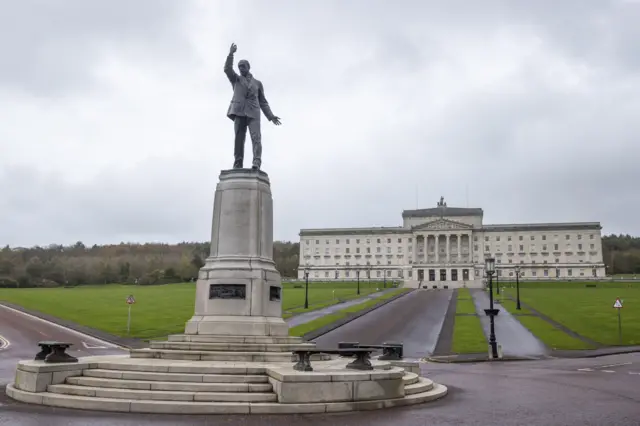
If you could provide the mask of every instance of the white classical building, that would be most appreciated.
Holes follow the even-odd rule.
[[[513,280],[515,276],[515,266],[519,265],[523,279],[554,279],[558,280],[603,278],[605,274],[601,241],[601,226],[599,222],[483,225],[483,210],[479,208],[448,207],[442,198],[435,208],[402,211],[403,225],[398,227],[306,229],[300,231],[300,265],[297,278],[304,279],[305,268],[309,273],[309,280],[342,280],[369,279],[403,280],[407,287],[449,288],[482,286],[485,257],[495,256],[498,279]]]

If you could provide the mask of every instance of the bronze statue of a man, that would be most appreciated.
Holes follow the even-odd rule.
[[[224,66],[224,71],[231,83],[234,93],[227,114],[230,119],[234,121],[235,136],[234,161],[233,168],[243,168],[244,150],[246,135],[248,127],[252,142],[253,150],[253,160],[252,169],[260,169],[262,152],[260,122],[260,108],[269,121],[277,125],[281,125],[280,118],[273,114],[265,97],[263,84],[250,73],[250,65],[248,61],[244,60],[239,61],[238,66],[240,76],[233,71],[233,56],[237,49],[236,44],[232,44]]]

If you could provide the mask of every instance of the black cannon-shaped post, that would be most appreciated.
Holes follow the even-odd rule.
[[[71,363],[78,362],[78,359],[64,352],[73,344],[54,341],[42,341],[37,344],[42,348],[36,355],[34,360],[42,360],[46,363]]]

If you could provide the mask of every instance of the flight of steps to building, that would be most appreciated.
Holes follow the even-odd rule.
[[[99,362],[96,368],[85,369],[80,376],[70,376],[61,384],[49,384],[45,392],[31,393],[25,397],[25,392],[10,385],[7,390],[8,395],[23,401],[58,407],[121,412],[207,414],[220,413],[315,413],[364,410],[415,404],[440,398],[446,394],[446,387],[437,384],[412,372],[405,372],[403,378],[405,397],[385,400],[305,403],[301,404],[284,404],[279,402],[265,367],[250,367],[250,364],[204,365],[185,364],[185,368],[173,367],[169,373],[168,361],[163,364],[156,363],[142,364],[134,362]]]

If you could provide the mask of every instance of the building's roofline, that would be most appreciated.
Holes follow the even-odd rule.
[[[486,225],[472,229],[473,231],[482,232],[501,232],[510,231],[515,232],[520,231],[573,230],[582,229],[589,230],[602,230],[601,222],[567,222],[565,223],[544,223],[522,224],[506,224]],[[371,235],[400,234],[410,234],[414,232],[411,228],[399,227],[372,227],[368,228],[336,228],[314,229],[301,229],[298,236],[332,236]]]
[[[403,210],[402,215],[403,219],[412,217],[417,218],[425,217],[456,216],[483,216],[483,210],[480,208],[471,208],[449,207],[444,206],[440,207],[412,210]]]
[[[564,230],[589,229],[598,230],[602,229],[600,222],[567,222],[563,223],[542,223],[520,224],[504,224],[484,225],[480,230],[487,232],[516,231],[539,230]]]
[[[353,235],[375,235],[395,233],[394,234],[412,233],[411,228],[397,227],[371,227],[367,228],[336,228],[314,229],[301,229],[299,235],[300,236],[315,236],[346,235],[344,236]]]

